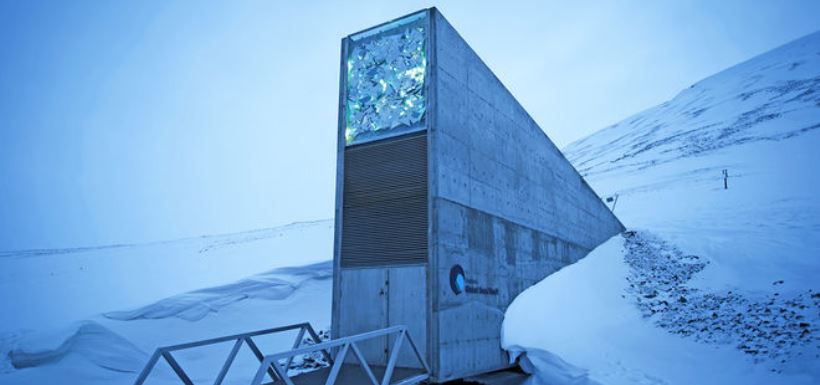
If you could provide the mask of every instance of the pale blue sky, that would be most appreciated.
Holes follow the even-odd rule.
[[[293,221],[333,216],[339,41],[344,35],[424,7],[436,5],[560,147],[630,115],[667,100],[697,80],[820,28],[820,1],[609,1],[605,2],[399,1],[146,1],[0,1],[0,250],[137,242],[268,227]]]

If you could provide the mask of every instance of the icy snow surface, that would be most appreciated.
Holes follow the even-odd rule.
[[[0,253],[0,297],[3,308],[0,318],[0,384],[16,385],[53,383],[86,385],[131,384],[155,348],[163,346],[307,321],[320,330],[329,329],[332,266],[327,257],[332,253],[333,222],[328,220],[227,235],[209,236],[150,244],[62,250],[43,250]],[[230,343],[179,354],[178,360],[193,376],[194,382],[211,381],[231,348]],[[226,384],[248,384],[258,365],[256,358],[245,347],[226,378]],[[283,350],[291,345],[296,333],[259,339],[260,348],[267,353]],[[147,384],[177,384],[178,380],[167,366],[160,365]]]
[[[820,157],[820,33],[814,33],[698,82],[666,103],[640,113],[567,147],[566,155],[602,197],[618,196],[614,211],[631,231],[610,240],[577,264],[564,269],[521,294],[508,309],[503,330],[504,344],[513,350],[564,364],[535,367],[536,377],[551,378],[542,383],[665,384],[820,384],[820,179],[816,170]],[[723,170],[728,172],[728,190],[724,189]],[[584,368],[583,376],[566,368]]]

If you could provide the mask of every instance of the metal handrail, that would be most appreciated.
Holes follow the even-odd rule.
[[[192,380],[175,359],[172,352],[232,341],[235,341],[234,345],[215,380],[213,385],[221,385],[236,357],[242,345],[247,344],[261,364],[265,362],[265,356],[253,340],[254,337],[279,333],[295,330],[299,330],[292,349],[299,350],[306,332],[317,346],[322,344],[318,335],[309,323],[301,323],[286,326],[210,339],[157,348],[136,380],[134,385],[143,385],[155,367],[160,358],[165,359],[181,381],[186,385],[194,385]],[[311,350],[311,352],[320,351],[332,366],[333,361],[329,350],[321,348]],[[263,377],[265,371],[275,379],[279,376],[274,368],[269,363],[267,369],[263,366]],[[299,354],[294,354],[289,357],[285,367],[286,372],[294,357]]]
[[[393,385],[414,384],[430,378],[430,369],[408,332],[406,326],[398,325],[383,329],[346,337],[335,339],[310,346],[270,355],[264,357],[251,385],[262,385],[262,381],[272,368],[275,374],[270,376],[275,380],[280,379],[288,385],[295,385],[287,373],[287,365],[280,365],[281,360],[288,359],[288,363],[295,356],[319,351],[326,352],[339,348],[332,360],[328,359],[332,366],[325,384],[330,385],[335,384],[347,353],[352,350],[359,364],[367,375],[371,385]],[[356,343],[371,339],[388,336],[392,334],[397,334],[381,383],[376,378],[361,351]],[[403,379],[396,383],[391,384],[392,377],[404,339],[409,343],[416,358],[423,368],[424,373]]]

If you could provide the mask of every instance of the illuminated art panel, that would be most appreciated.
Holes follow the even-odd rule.
[[[351,36],[351,42],[348,50],[345,110],[345,136],[347,145],[357,144],[422,129],[426,108],[425,82],[426,76],[426,12],[407,17],[380,27]]]

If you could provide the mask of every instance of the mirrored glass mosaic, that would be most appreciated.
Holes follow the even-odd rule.
[[[350,145],[374,140],[422,128],[426,107],[425,89],[426,67],[426,40],[424,19],[413,17],[409,22],[400,20],[396,27],[373,36],[366,36],[357,41],[354,36],[350,45],[347,66],[346,131],[346,143]]]

